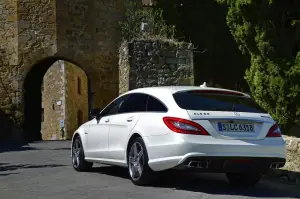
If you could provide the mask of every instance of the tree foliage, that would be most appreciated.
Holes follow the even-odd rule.
[[[235,89],[240,91],[249,92],[249,88],[247,83],[243,77],[245,73],[245,69],[248,67],[250,60],[249,56],[243,56],[239,50],[235,41],[232,36],[226,23],[227,6],[218,4],[216,1],[208,0],[157,0],[156,8],[163,8],[163,16],[168,24],[174,24],[176,28],[176,32],[175,36],[178,40],[182,40],[193,43],[196,49],[194,51],[194,60],[195,84],[200,86],[204,81],[212,84],[210,85],[220,85],[224,88]]]
[[[284,130],[288,131],[290,127],[296,123],[300,123],[299,119],[300,113],[300,0],[217,0],[219,3],[226,4],[229,9],[227,15],[227,23],[234,38],[239,46],[239,49],[245,54],[249,54],[251,58],[251,65],[247,71],[245,77],[250,87],[253,96],[259,104],[272,114],[272,115],[279,123]]]
[[[159,8],[151,9],[144,8],[135,1],[127,1],[126,6],[125,20],[122,22],[120,22],[122,36],[124,40],[131,41],[132,39],[144,37],[156,37],[168,39],[173,39],[174,35],[175,27],[172,25],[167,25],[163,17],[163,10]],[[142,21],[144,23],[148,23],[149,27],[148,31],[144,35],[141,31],[141,25]]]

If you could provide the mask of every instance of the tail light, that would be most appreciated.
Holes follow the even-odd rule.
[[[194,122],[180,118],[170,117],[164,117],[163,120],[167,127],[171,130],[175,132],[185,134],[204,135],[209,135],[209,133],[200,125]]]
[[[270,129],[266,137],[281,137],[281,131],[278,125],[279,124],[274,124]]]

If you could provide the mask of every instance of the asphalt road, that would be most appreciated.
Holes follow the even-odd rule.
[[[54,142],[42,142],[30,144],[29,147],[17,148],[12,151],[6,151],[5,146],[0,146],[0,198],[11,199],[39,198],[48,199],[75,199],[79,198],[110,199],[123,199],[127,198],[142,199],[202,199],[216,198],[220,199],[249,198],[300,198],[300,185],[289,185],[264,179],[260,184],[253,188],[245,189],[238,189],[230,186],[223,175],[211,174],[187,174],[167,173],[155,186],[147,187],[138,187],[132,184],[128,178],[126,170],[121,168],[108,166],[95,165],[93,171],[86,173],[80,173],[73,170],[69,156],[70,154],[70,142]]]

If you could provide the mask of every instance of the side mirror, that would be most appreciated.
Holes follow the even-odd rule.
[[[98,117],[101,111],[101,109],[99,108],[95,108],[90,111],[90,116],[93,118]]]

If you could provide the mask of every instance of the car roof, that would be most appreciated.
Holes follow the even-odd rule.
[[[209,87],[203,86],[205,87],[197,86],[155,86],[157,87],[152,87],[138,88],[127,92],[126,94],[133,93],[143,92],[144,93],[155,93],[156,91],[161,92],[169,92],[173,94],[174,93],[183,91],[194,90],[208,90],[223,91],[236,92],[244,95],[245,96],[250,97],[248,94],[233,90],[219,88]]]

